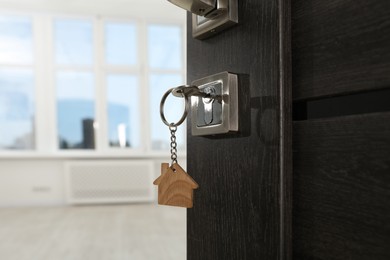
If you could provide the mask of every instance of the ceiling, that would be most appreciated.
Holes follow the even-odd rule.
[[[0,0],[0,10],[17,10],[28,11],[49,12],[64,13],[87,14],[114,16],[124,16],[153,19],[159,19],[163,18],[168,20],[172,20],[176,21],[185,19],[185,11],[173,5],[166,0]]]

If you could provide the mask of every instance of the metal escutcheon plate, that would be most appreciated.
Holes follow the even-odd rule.
[[[203,97],[193,96],[191,98],[191,121],[192,135],[197,136],[224,134],[231,132],[238,132],[238,119],[239,121],[238,112],[238,76],[235,74],[227,72],[223,72],[206,77],[192,82],[192,85],[198,86],[201,91],[208,90],[215,91],[219,97],[212,102],[210,102]]]

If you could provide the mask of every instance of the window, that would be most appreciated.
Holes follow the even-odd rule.
[[[182,70],[182,62],[181,51],[182,33],[180,28],[176,26],[158,25],[150,25],[148,28],[148,36],[149,64],[152,69],[163,69]]]
[[[131,66],[136,65],[138,61],[137,54],[137,32],[135,24],[129,23],[109,22],[105,22],[105,58],[106,64],[111,65],[126,65]]]
[[[122,148],[140,148],[141,144],[141,136],[140,132],[142,127],[141,116],[143,103],[138,101],[142,99],[140,95],[140,78],[142,77],[140,67],[140,61],[138,56],[140,49],[137,43],[138,33],[136,24],[132,22],[118,22],[106,21],[104,24],[105,56],[104,54],[105,65],[105,80],[107,111],[107,124],[108,130],[107,132],[108,144],[111,148],[115,147]]]
[[[125,154],[129,151],[142,154],[169,150],[170,139],[169,130],[161,121],[159,114],[159,103],[164,92],[171,87],[183,84],[185,77],[183,42],[183,24],[149,24],[143,21],[106,19],[99,17],[55,17],[48,15],[39,14],[30,17],[24,16],[0,16],[0,150],[5,151],[20,149],[38,150],[43,153],[55,150],[68,154],[76,150],[102,154],[113,152]],[[177,120],[183,112],[177,109],[177,104],[184,101],[172,98],[167,100],[166,114],[169,119]],[[184,126],[177,131],[180,150],[184,145]]]
[[[33,61],[33,46],[32,27],[32,23],[31,19],[27,17],[3,16],[0,19],[0,55],[2,64],[27,65],[32,65]]]
[[[138,78],[132,75],[120,74],[109,74],[107,77],[107,104],[109,145],[112,147],[139,147],[140,143],[140,112],[138,99],[139,95],[138,90]]]
[[[0,149],[34,149],[35,145],[35,125],[34,90],[35,85],[34,68],[33,38],[32,25],[32,21],[27,17],[2,16],[0,19],[0,138]]]
[[[57,102],[57,121],[58,145],[60,149],[95,149],[95,133],[94,129],[95,115],[95,77],[93,73],[93,26],[91,21],[70,19],[55,19],[54,24],[55,52],[55,63]]]
[[[163,95],[167,90],[166,86],[177,86],[182,84],[182,76],[179,74],[156,74],[150,74],[150,87],[152,90],[150,106],[151,115],[152,121],[151,125],[152,149],[157,150],[168,150],[170,146],[170,132],[165,124],[161,121],[160,116],[160,100]],[[171,94],[167,99],[164,112],[167,119],[173,121],[177,122],[180,118],[183,112],[183,110],[177,108],[178,102],[184,102],[176,98],[173,98]],[[176,134],[179,138],[177,139],[179,150],[183,150],[184,131],[184,127],[178,127]],[[182,108],[184,110],[184,103]]]
[[[181,85],[184,81],[183,74],[182,33],[180,27],[165,25],[150,25],[148,28],[148,42],[149,78],[149,87],[151,91],[150,111],[152,120],[151,127],[152,149],[157,150],[168,150],[170,146],[170,132],[167,126],[162,123],[159,113],[161,98],[168,88]],[[177,105],[180,100],[171,100],[168,98],[165,108],[165,113],[167,120],[178,121],[183,113],[182,109],[178,109]],[[179,127],[177,132],[179,149],[183,151],[184,141],[184,127]],[[182,108],[184,109],[184,103]]]
[[[93,65],[93,35],[92,22],[88,21],[71,19],[56,19],[54,23],[55,31],[55,56],[56,64],[61,65]]]
[[[95,116],[95,87],[93,73],[87,72],[63,71],[59,71],[56,76],[57,96],[57,129],[60,149],[91,149],[95,148],[94,122]]]

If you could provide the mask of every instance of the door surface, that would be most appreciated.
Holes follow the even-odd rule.
[[[390,0],[335,0],[331,1],[315,0],[299,0],[292,3],[292,68],[294,109],[293,140],[293,259],[365,259],[369,260],[390,259],[390,7]]]
[[[224,71],[239,74],[239,102],[240,130],[238,134],[202,137],[191,136],[191,127],[188,127],[187,144],[187,167],[189,174],[199,183],[199,188],[195,192],[194,208],[187,210],[187,250],[188,260],[197,259],[281,259],[290,252],[290,184],[291,178],[290,109],[291,101],[289,77],[290,62],[289,57],[289,27],[286,23],[290,20],[288,0],[272,1],[247,0],[239,2],[239,24],[234,27],[208,39],[200,41],[192,38],[191,31],[191,16],[187,19],[188,37],[188,82]]]
[[[299,0],[292,3],[284,0],[248,0],[239,2],[239,25],[206,40],[194,40],[191,35],[191,21],[188,15],[188,82],[223,71],[239,73],[240,129],[239,134],[202,137],[191,136],[190,119],[188,125],[188,171],[201,186],[195,193],[194,208],[187,210],[187,255],[189,260],[224,259],[390,259],[390,22],[390,0],[363,1],[349,0]]]

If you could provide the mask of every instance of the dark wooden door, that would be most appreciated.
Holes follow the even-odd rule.
[[[189,126],[187,137],[187,149],[188,173],[199,183],[199,189],[195,191],[194,207],[187,211],[187,260],[250,259],[281,259],[290,254],[290,220],[291,146],[290,142],[291,116],[290,110],[291,104],[289,73],[290,66],[289,51],[289,5],[287,0],[247,0],[239,2],[239,25],[206,40],[201,41],[192,38],[190,15],[188,21],[188,82],[210,75],[225,71],[239,74],[240,133],[210,137],[193,137]]]
[[[390,0],[333,0],[329,1],[317,0],[298,0],[292,2],[292,68],[294,108],[293,139],[293,255],[294,259],[364,259],[371,260],[390,259]]]
[[[187,212],[188,259],[390,259],[390,0],[365,1],[361,0],[301,0],[295,1],[248,0],[239,2],[239,25],[209,39],[201,41],[192,39],[189,19],[188,24],[188,82],[222,71],[239,72],[240,116],[240,130],[239,134],[210,137],[193,137],[188,127],[188,171],[201,186],[195,193],[195,206]],[[293,113],[292,136],[290,132]],[[291,150],[293,155],[293,166],[291,162]]]

